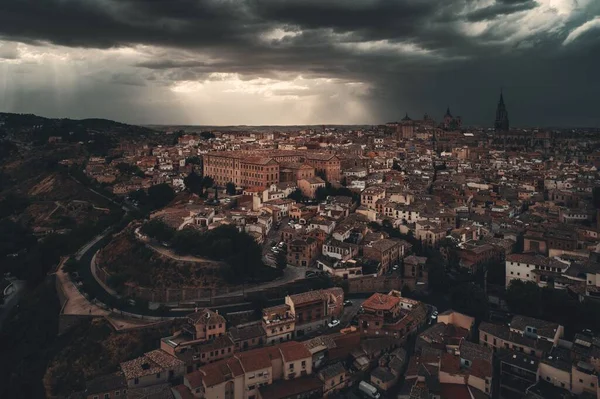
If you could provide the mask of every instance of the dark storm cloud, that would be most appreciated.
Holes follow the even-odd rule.
[[[495,3],[495,4],[473,12],[468,15],[467,18],[471,22],[493,19],[497,17],[523,11],[530,10],[538,6],[538,4],[533,0],[505,0]]]
[[[566,106],[562,123],[576,123],[567,115],[579,115],[591,88],[600,89],[598,81],[583,82],[587,66],[598,64],[598,42],[586,31],[564,46],[568,33],[600,14],[600,2],[582,0],[561,23],[544,25],[554,15],[551,7],[539,0],[499,0],[483,8],[471,0],[150,0],[0,0],[0,37],[8,40],[100,49],[141,44],[163,48],[131,65],[149,72],[145,77],[116,73],[106,80],[115,84],[142,86],[145,79],[160,82],[207,79],[211,73],[237,73],[243,79],[262,77],[285,79],[294,74],[371,83],[373,87],[371,102],[381,120],[392,119],[406,109],[416,112],[444,108],[447,103],[456,103],[466,120],[484,123],[492,119],[482,108],[481,96],[488,92],[496,93],[501,84],[513,91],[513,98],[528,98],[526,105],[531,112],[513,113],[524,124],[549,117],[546,110],[560,103]],[[553,96],[549,89],[556,80],[563,83],[562,89]],[[546,10],[522,22],[515,18],[537,12],[544,5]],[[13,50],[4,57],[19,57]],[[539,87],[532,88],[528,82],[539,82]],[[576,59],[579,64],[570,66],[569,59]],[[493,100],[485,107],[494,108]]]

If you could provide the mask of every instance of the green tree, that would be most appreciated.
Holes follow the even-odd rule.
[[[301,202],[307,199],[302,193],[300,189],[296,189],[296,190],[289,194],[287,198],[291,199],[297,202]]]
[[[432,256],[427,259],[425,267],[428,272],[428,286],[431,291],[435,293],[446,293],[449,287],[448,286],[449,281],[446,272],[446,268],[444,260],[441,256]]]
[[[141,204],[146,204],[148,201],[148,196],[145,190],[143,189],[139,189],[135,191],[134,191],[129,194],[129,198],[133,201],[137,201]]]
[[[200,157],[196,156],[193,156],[186,158],[186,164],[200,165],[202,164],[202,160]]]
[[[174,229],[168,225],[162,220],[158,218],[155,218],[146,223],[141,226],[140,231],[145,235],[149,237],[154,238],[162,242],[167,242],[171,241],[175,233],[175,229]]]
[[[175,197],[175,193],[173,189],[170,185],[165,183],[152,186],[148,189],[148,197],[150,205],[155,209],[159,209],[165,206],[172,201]]]
[[[202,187],[206,189],[208,189],[214,186],[215,182],[213,178],[209,176],[204,176],[202,179]]]
[[[329,193],[326,187],[319,187],[315,192],[315,199],[318,201],[323,201],[328,198]]]
[[[216,137],[213,132],[208,131],[204,131],[200,133],[200,136],[205,140],[212,139]]]
[[[201,233],[195,230],[189,229],[186,229],[175,232],[175,233],[172,239],[172,246],[175,251],[181,254],[189,254],[196,253],[199,246],[203,244],[203,238]]]
[[[236,194],[236,187],[235,183],[231,182],[228,182],[226,185],[226,191],[228,195],[232,196]]]
[[[541,289],[537,285],[537,284],[531,281],[524,282],[518,279],[514,279],[510,283],[506,293],[506,301],[511,311],[517,314],[533,317],[538,317],[543,308],[542,293]]]
[[[121,174],[130,175],[134,175],[142,177],[145,175],[137,165],[133,165],[123,162],[116,164],[116,168]]]
[[[280,251],[276,256],[276,263],[278,269],[283,270],[287,267],[287,257],[285,253],[286,252]]]
[[[203,193],[203,178],[197,174],[193,170],[189,175],[184,178],[184,184],[187,190],[193,193],[201,196]]]
[[[487,297],[483,289],[479,286],[472,283],[465,283],[452,287],[449,291],[450,301],[453,308],[459,311],[473,316],[481,320],[486,316],[488,308],[488,302]]]

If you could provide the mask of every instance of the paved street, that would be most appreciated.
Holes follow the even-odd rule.
[[[287,224],[290,218],[283,218],[280,223],[280,227],[278,230],[275,224],[265,239],[263,247],[263,260],[266,265],[274,267],[276,266],[275,256],[271,250],[272,245],[270,244],[273,242],[279,243],[281,240],[281,231]]]
[[[347,327],[351,321],[358,312],[362,304],[370,295],[368,294],[359,294],[355,295],[351,295],[345,298],[352,301],[352,306],[344,307],[344,312],[341,321],[340,325],[343,327]]]

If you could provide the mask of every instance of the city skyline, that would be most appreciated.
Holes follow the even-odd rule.
[[[499,90],[503,89],[512,126],[597,127],[600,123],[594,104],[594,94],[600,88],[598,79],[589,79],[598,60],[600,3],[590,0],[504,0],[473,2],[400,1],[316,2],[308,0],[272,1],[179,1],[142,3],[133,1],[67,2],[49,0],[42,2],[10,2],[0,5],[0,111],[30,113],[53,117],[87,118],[98,117],[139,124],[238,125],[378,124],[398,120],[406,113],[417,119],[426,113],[438,121],[447,107],[462,117],[465,125],[493,126]]]

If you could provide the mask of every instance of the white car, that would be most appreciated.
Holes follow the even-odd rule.
[[[333,328],[339,325],[340,323],[340,321],[336,319],[333,320],[329,323],[328,324],[329,328]]]
[[[437,311],[433,311],[431,315],[432,320],[433,319],[437,319],[438,316],[438,312]]]

